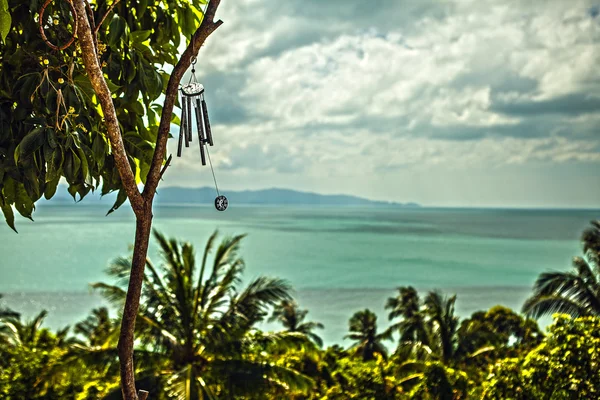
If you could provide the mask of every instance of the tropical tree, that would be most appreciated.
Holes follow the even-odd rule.
[[[560,314],[555,317],[553,324],[548,329],[548,334],[539,346],[527,353],[513,358],[504,359],[493,367],[484,385],[483,399],[551,400],[556,399],[600,399],[600,365],[597,361],[600,357],[600,319],[596,317],[581,317],[573,318],[564,314]]]
[[[459,319],[455,314],[455,306],[456,296],[445,297],[438,291],[429,292],[424,301],[425,313],[428,318],[427,324],[429,333],[429,346],[440,358],[443,363],[447,364],[454,360],[455,352],[458,343],[457,332],[459,324]]]
[[[400,318],[400,322],[394,323],[390,327],[393,331],[397,331],[400,335],[399,342],[419,342],[425,345],[429,345],[429,340],[425,326],[425,317],[421,311],[421,302],[417,290],[411,286],[406,287],[401,287],[397,288],[398,292],[398,296],[388,298],[386,303],[385,308],[390,310],[389,315],[389,321]]]
[[[367,309],[357,312],[349,319],[349,329],[350,333],[345,337],[355,342],[351,349],[355,354],[360,355],[364,361],[374,360],[376,353],[387,359],[387,350],[382,341],[391,339],[391,332],[386,330],[384,333],[377,333],[377,316],[371,311]]]
[[[5,319],[4,324],[8,332],[8,338],[12,345],[17,346],[23,345],[32,348],[50,348],[56,346],[62,346],[68,343],[68,338],[67,338],[69,327],[60,330],[54,335],[47,329],[41,327],[48,313],[46,310],[43,310],[31,320],[24,322],[19,318],[12,317]]]
[[[513,357],[530,350],[538,345],[544,337],[535,320],[524,318],[510,309],[502,306],[495,306],[487,311],[478,311],[472,314],[470,318],[464,319],[461,323],[457,333],[459,339],[456,353],[458,359],[468,360],[471,354],[475,354],[482,349],[492,346],[494,350],[493,358],[500,358]]]
[[[398,291],[398,296],[387,300],[386,308],[391,309],[389,316],[391,320],[400,317],[400,321],[391,325],[388,331],[401,333],[396,355],[400,363],[408,360],[405,370],[415,369],[415,361],[421,362],[417,370],[423,370],[426,366],[422,362],[431,361],[438,361],[446,365],[458,365],[474,357],[493,351],[493,345],[490,341],[491,333],[486,335],[484,328],[494,329],[499,328],[468,320],[462,326],[458,317],[455,313],[456,296],[447,297],[436,291],[429,292],[421,302],[417,292],[413,287],[400,287]]]
[[[600,254],[598,250],[598,244],[600,240],[600,225],[599,221],[594,221],[591,228],[585,231],[582,237],[584,257],[573,257],[573,269],[567,272],[557,271],[545,272],[539,275],[534,285],[532,296],[527,299],[523,306],[522,311],[527,315],[536,319],[542,316],[557,313],[564,313],[574,317],[583,316],[600,316]]]
[[[62,329],[55,333],[41,326],[47,314],[46,310],[41,312],[29,321],[23,321],[17,317],[12,317],[5,319],[4,324],[5,345],[0,347],[0,398],[10,400],[24,399],[39,400],[49,400],[67,398],[73,398],[73,393],[79,392],[89,376],[86,370],[82,371],[82,365],[76,370],[65,370],[62,361],[72,341],[68,336],[68,328]]]
[[[59,182],[66,182],[72,197],[81,199],[91,191],[101,189],[102,194],[118,192],[112,212],[128,199],[136,218],[135,255],[132,260],[130,285],[120,332],[119,350],[124,399],[137,399],[133,370],[134,329],[152,222],[152,207],[157,187],[169,163],[165,152],[171,124],[180,122],[171,116],[177,102],[179,83],[205,41],[223,23],[214,19],[220,0],[92,0],[42,1],[0,0],[0,208],[8,225],[15,229],[14,211],[31,220],[36,201],[43,197],[50,199],[55,195]],[[187,46],[180,46],[188,38]]]
[[[112,339],[115,339],[115,332],[118,328],[118,324],[111,317],[110,319],[109,311],[106,307],[102,307],[93,310],[89,316],[84,320],[78,323],[74,327],[74,333],[81,335],[85,339],[85,343],[89,346],[103,346]]]
[[[294,332],[306,335],[309,338],[320,347],[324,346],[322,340],[318,335],[313,332],[316,329],[323,329],[324,327],[322,323],[309,321],[307,322],[304,321],[309,311],[307,310],[300,309],[295,301],[284,300],[275,307],[271,316],[269,322],[277,321],[281,323],[287,332]]]
[[[306,390],[312,386],[312,380],[295,370],[275,363],[267,355],[274,349],[301,348],[310,344],[305,335],[292,332],[262,333],[255,328],[268,314],[269,308],[285,300],[290,301],[290,285],[279,279],[260,277],[240,288],[240,281],[245,265],[239,254],[239,248],[243,235],[224,239],[216,249],[213,260],[209,263],[209,256],[216,244],[217,232],[209,238],[200,262],[196,260],[194,248],[191,244],[167,238],[156,231],[154,236],[160,248],[161,264],[157,265],[147,259],[139,318],[140,351],[154,358],[152,363],[159,366],[160,373],[168,378],[166,385],[169,392],[181,399],[216,398],[230,398],[242,395],[252,399],[253,394],[272,392],[283,393],[288,390]],[[97,283],[93,285],[111,301],[120,304],[124,303],[131,258],[118,258],[109,268],[108,273],[117,279],[115,284]],[[156,370],[150,369],[147,374],[156,374]]]

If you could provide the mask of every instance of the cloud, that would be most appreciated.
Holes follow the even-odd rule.
[[[199,64],[217,140],[212,161],[229,174],[261,173],[261,179],[303,182],[329,177],[341,181],[350,177],[364,184],[373,173],[383,175],[441,167],[451,170],[509,168],[530,163],[552,165],[600,163],[600,79],[596,70],[600,62],[600,22],[597,5],[585,0],[562,1],[556,0],[509,3],[489,0],[476,1],[384,0],[368,2],[354,0],[261,2],[257,0],[224,1],[218,13],[225,22],[202,50]]]

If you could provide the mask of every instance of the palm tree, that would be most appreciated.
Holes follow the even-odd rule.
[[[115,332],[118,328],[117,321],[110,318],[108,309],[104,307],[93,309],[91,314],[85,320],[78,323],[74,326],[74,333],[84,336],[88,346],[102,346],[112,339],[115,339]]]
[[[70,343],[67,338],[69,327],[59,330],[53,335],[47,328],[40,328],[45,318],[48,314],[46,310],[42,310],[39,314],[29,321],[24,322],[19,318],[11,317],[4,319],[3,328],[0,332],[8,343],[14,346],[25,346],[32,349],[50,349],[56,347],[63,347]]]
[[[600,316],[600,221],[592,221],[592,227],[587,229],[582,236],[584,257],[573,257],[573,270],[565,272],[543,272],[537,279],[533,288],[533,295],[527,299],[523,306],[522,311],[528,316],[536,319],[544,315],[551,315],[555,313],[565,313],[574,317],[583,316]]]
[[[429,345],[434,352],[440,356],[442,362],[446,364],[453,360],[458,341],[457,334],[459,319],[455,314],[455,307],[456,295],[449,297],[444,297],[439,291],[434,291],[428,293],[424,301],[425,308],[425,312],[428,317]]]
[[[390,326],[391,330],[400,332],[400,343],[407,342],[418,342],[429,346],[429,340],[426,330],[424,316],[421,310],[421,305],[419,296],[415,288],[409,285],[408,287],[398,287],[398,296],[388,298],[385,308],[390,309],[389,316],[390,321],[397,318],[401,318],[401,321]]]
[[[285,300],[290,300],[290,285],[279,279],[259,277],[240,289],[241,275],[244,269],[244,262],[238,255],[240,243],[244,236],[224,239],[217,248],[211,265],[208,259],[217,238],[216,232],[209,238],[199,265],[196,261],[194,247],[190,244],[167,238],[155,231],[154,236],[159,245],[162,262],[158,267],[147,260],[138,320],[140,344],[139,349],[154,357],[153,365],[159,367],[162,374],[168,377],[167,388],[182,399],[227,398],[267,391],[308,390],[314,381],[295,370],[278,365],[264,355],[264,349],[303,346],[308,342],[304,335],[284,332],[273,334],[263,334],[254,327],[266,317],[269,308]],[[127,278],[131,263],[130,259],[119,258],[109,268],[109,274],[118,279],[115,285],[100,283],[93,284],[111,301],[123,304],[126,294]],[[156,367],[148,373],[156,375]]]
[[[345,337],[356,342],[352,347],[356,354],[360,354],[364,361],[374,360],[374,354],[380,354],[383,358],[387,358],[387,350],[381,341],[391,339],[391,332],[388,330],[382,333],[377,333],[377,317],[372,311],[365,309],[354,314],[349,321],[349,330],[351,333]]]
[[[455,308],[456,296],[445,297],[438,291],[429,292],[421,303],[417,291],[411,286],[398,288],[398,296],[388,299],[386,308],[391,310],[389,316],[390,320],[401,318],[399,322],[394,323],[387,329],[391,332],[398,331],[400,335],[400,341],[395,354],[401,360],[414,360],[406,364],[408,369],[413,368],[416,363],[423,367],[422,361],[439,361],[446,365],[457,364],[467,359],[494,350],[490,346],[478,348],[473,352],[467,353],[463,350],[468,346],[463,342],[469,338],[459,336],[459,319],[455,314]]]
[[[283,326],[287,332],[294,332],[306,335],[309,338],[320,347],[322,347],[323,343],[321,338],[313,332],[316,329],[322,329],[325,327],[321,323],[309,321],[310,322],[304,322],[304,321],[309,311],[300,309],[295,301],[284,300],[275,307],[271,316],[269,322],[279,321]]]

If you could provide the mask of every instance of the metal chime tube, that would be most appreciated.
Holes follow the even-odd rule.
[[[197,127],[198,131],[199,146],[200,150],[202,165],[206,165],[206,161],[204,151],[204,147],[205,141],[203,129],[202,118],[200,109],[201,107],[200,101],[198,97],[196,97],[196,103],[194,107],[196,116]]]
[[[185,100],[185,96],[182,95],[182,100],[181,104],[182,114],[180,121],[180,130],[178,142],[177,156],[181,158],[182,151],[183,137],[186,136],[187,138],[186,127],[187,120],[186,113]]]
[[[208,114],[206,103],[204,99],[204,96],[202,96],[201,105],[203,116],[204,126],[207,140],[210,145],[213,146],[213,141],[212,136]]]
[[[191,124],[189,122],[189,116],[188,105],[189,99],[187,96],[183,96],[183,111],[182,118],[184,118],[184,123],[185,129],[184,131],[185,147],[189,147],[189,132],[191,128]]]
[[[188,139],[190,143],[192,140],[192,131],[193,127],[192,122],[192,117],[191,106],[192,108],[191,102],[191,98],[188,97],[187,106],[188,127]]]

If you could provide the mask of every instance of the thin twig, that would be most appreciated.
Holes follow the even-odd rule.
[[[168,167],[169,167],[172,160],[172,155],[169,155],[168,159],[167,160],[160,173],[159,178],[161,180]]]
[[[57,46],[50,42],[45,33],[43,19],[46,7],[50,4],[52,0],[47,0],[42,6],[39,11],[39,29],[43,40],[48,46],[54,50],[60,51],[64,50],[70,46],[74,42],[77,31],[78,25],[78,17],[77,13],[73,4],[69,1],[70,10],[73,15],[74,22],[73,33],[71,37],[68,42],[61,46]]]
[[[114,8],[120,1],[121,0],[115,0],[111,6],[109,8],[98,24],[93,31],[96,35],[99,29],[102,25],[107,17]]]

